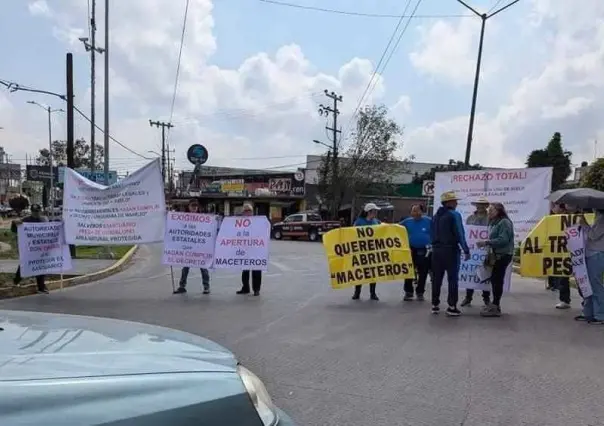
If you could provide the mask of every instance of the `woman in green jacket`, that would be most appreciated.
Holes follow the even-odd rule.
[[[501,316],[500,302],[503,292],[506,273],[514,255],[514,229],[513,224],[506,213],[505,208],[502,203],[492,203],[488,209],[489,223],[489,240],[476,243],[478,247],[487,247],[491,249],[495,257],[490,279],[492,288],[493,298],[492,303],[485,307],[481,313],[482,316],[493,317]]]

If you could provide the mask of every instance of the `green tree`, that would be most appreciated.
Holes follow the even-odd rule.
[[[600,191],[604,191],[604,158],[598,158],[590,167],[585,175],[581,181],[581,186],[595,189]]]
[[[25,197],[21,195],[19,195],[9,199],[8,205],[19,214],[29,206],[29,200]]]
[[[388,110],[384,105],[363,107],[359,112],[355,128],[351,135],[351,143],[338,160],[338,170],[334,173],[331,154],[324,156],[318,170],[319,180],[318,184],[320,196],[324,205],[330,208],[333,214],[337,213],[346,194],[359,195],[364,193],[369,187],[378,185],[386,187],[390,183],[395,172],[401,169],[401,163],[397,157],[396,152],[403,146],[400,138],[402,134],[402,129],[394,120],[388,117]]]
[[[90,168],[90,144],[82,138],[74,141],[74,168]],[[67,166],[67,142],[62,140],[56,140],[52,142],[53,160],[53,165],[58,166]],[[95,147],[95,169],[100,170],[103,168],[104,154],[104,146],[96,144]],[[49,148],[45,148],[40,150],[35,162],[39,165],[49,166]]]
[[[414,183],[421,183],[427,180],[429,181],[435,179],[435,173],[440,172],[460,171],[467,170],[481,170],[483,167],[479,164],[470,165],[468,168],[463,161],[457,161],[453,159],[450,159],[448,164],[444,165],[439,165],[426,172],[421,175],[416,175],[414,178]]]
[[[540,149],[532,151],[527,158],[526,164],[529,168],[534,167],[553,167],[552,184],[552,191],[557,190],[564,184],[571,173],[571,162],[572,152],[563,150],[561,133],[555,132],[545,149]]]

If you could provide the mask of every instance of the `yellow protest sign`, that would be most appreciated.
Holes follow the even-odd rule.
[[[578,224],[581,214],[546,215],[530,232],[520,246],[520,275],[527,277],[545,277],[554,276],[563,277],[572,275],[572,264],[567,247],[567,241],[565,233],[566,229]],[[588,223],[593,223],[594,214],[585,214]]]
[[[372,226],[350,227],[333,229],[323,236],[323,243],[328,259],[332,288],[339,289],[350,287],[356,285],[401,280],[415,276],[406,228],[396,224],[384,224]]]

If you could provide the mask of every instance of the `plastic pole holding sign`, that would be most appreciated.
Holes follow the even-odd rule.
[[[582,214],[565,214],[563,215],[553,215],[545,216],[530,232],[521,245],[520,252],[520,272],[521,276],[538,278],[545,277],[567,277],[572,275],[572,262],[568,248],[566,230],[577,224]],[[584,214],[588,223],[593,223],[595,214]]]

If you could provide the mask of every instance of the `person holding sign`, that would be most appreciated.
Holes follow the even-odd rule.
[[[458,278],[460,266],[461,251],[462,249],[466,260],[470,259],[470,251],[465,236],[462,217],[456,210],[458,198],[452,190],[441,195],[441,206],[433,217],[431,230],[432,250],[432,268],[433,272],[432,291],[432,313],[437,315],[440,311],[440,295],[445,273],[447,274],[448,288],[447,309],[446,316],[456,317],[461,315],[461,311],[457,308],[459,287]]]
[[[420,205],[414,205],[411,209],[411,217],[403,220],[400,224],[407,229],[413,262],[417,276],[417,285],[415,290],[416,296],[418,301],[423,301],[424,297],[425,287],[430,268],[429,249],[431,241],[431,219],[423,215],[422,209]],[[404,301],[409,301],[413,300],[413,279],[406,279],[404,285]]]
[[[48,222],[48,218],[40,213],[42,210],[40,204],[32,204],[30,208],[31,214],[30,216],[27,216],[22,219],[17,219],[12,222],[11,227],[11,231],[17,235],[18,230],[18,226],[24,223],[35,223]],[[37,288],[38,293],[48,294],[49,292],[45,284],[45,275],[35,275],[36,280]],[[20,265],[17,270],[13,279],[14,284],[17,285],[21,282],[21,270]]]
[[[190,271],[190,267],[187,266],[182,268],[181,273],[181,277],[179,283],[179,287],[172,293],[177,294],[187,293],[186,287],[188,275]],[[201,273],[203,290],[203,294],[210,294],[210,277],[209,270],[205,268],[200,268]],[[199,203],[197,199],[194,198],[189,201],[188,212],[193,213],[199,213]]]
[[[242,283],[242,287],[236,294],[250,294],[250,273],[252,280],[252,288],[254,296],[259,296],[261,287],[262,277],[262,270],[243,270],[241,275]],[[243,206],[243,216],[251,216],[254,214],[252,204],[246,203]]]
[[[475,212],[466,219],[466,225],[483,226],[487,227],[489,223],[488,208],[490,203],[486,197],[479,197],[476,201],[471,203],[476,207]],[[466,289],[466,296],[462,302],[461,307],[471,306],[474,293],[474,289]],[[483,291],[482,296],[485,307],[490,305],[490,291]]]
[[[360,213],[353,226],[368,226],[377,225],[381,223],[377,218],[377,213],[380,209],[376,204],[372,203],[367,203],[364,207],[362,212]],[[375,301],[379,301],[379,298],[376,293],[376,283],[370,283],[370,299]],[[359,300],[361,292],[362,285],[356,285],[352,299],[355,300]]]
[[[492,264],[490,265],[492,269],[490,278],[493,295],[493,302],[485,307],[481,313],[481,316],[490,317],[497,317],[501,316],[500,300],[503,294],[505,279],[508,267],[512,261],[514,250],[514,229],[513,224],[506,213],[505,208],[502,203],[492,203],[488,209],[489,219],[489,239],[485,241],[480,241],[476,243],[477,247],[487,247],[491,249],[494,257]]]
[[[580,320],[584,320],[591,324],[600,325],[604,325],[604,210],[597,210],[593,225],[589,226],[582,215],[579,224],[586,234],[585,257],[585,261],[590,284],[593,294],[585,299],[583,306],[583,315],[575,319]]]

